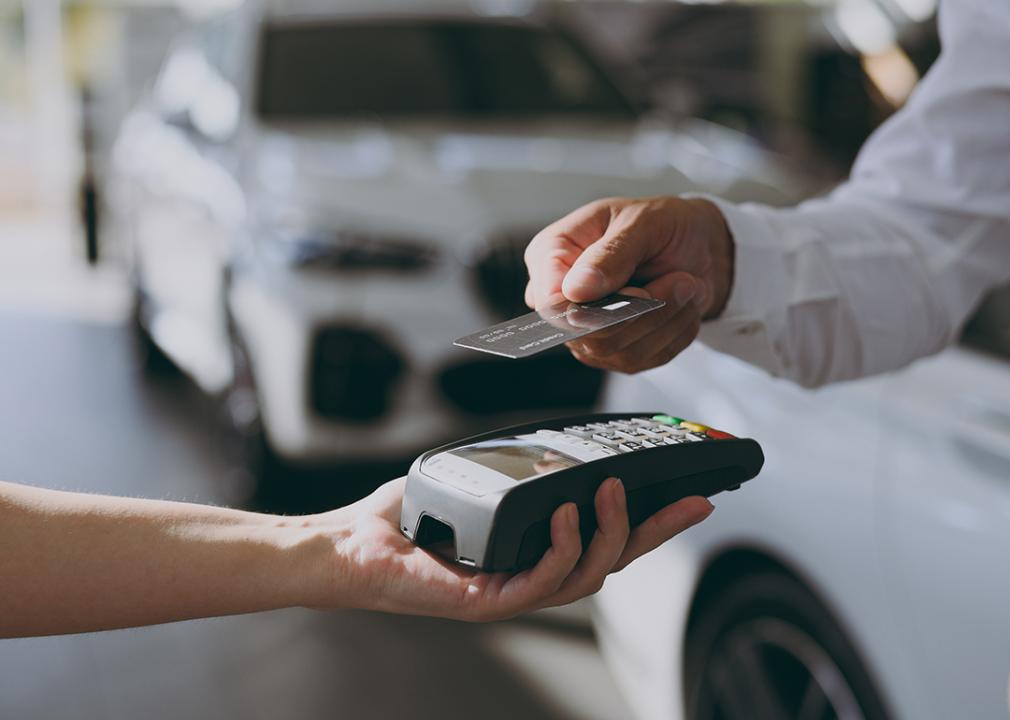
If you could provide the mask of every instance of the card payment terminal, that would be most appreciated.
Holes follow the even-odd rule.
[[[401,512],[401,532],[421,547],[452,541],[455,561],[485,571],[515,571],[534,565],[550,546],[550,518],[556,508],[568,501],[578,504],[583,547],[587,546],[595,530],[594,496],[602,481],[614,475],[625,483],[630,523],[635,526],[666,505],[688,496],[708,496],[736,488],[758,474],[764,461],[759,443],[660,412],[569,417],[513,427],[465,439],[427,452],[414,462],[409,472]]]

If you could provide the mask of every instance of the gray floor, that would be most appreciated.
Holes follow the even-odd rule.
[[[344,718],[625,718],[627,713],[585,627],[552,617],[483,626],[355,612],[323,614],[294,610],[84,636],[0,641],[0,718]],[[199,403],[184,383],[151,386],[137,373],[127,332],[119,326],[0,313],[0,478],[50,487],[209,502],[225,497],[221,479],[224,469]]]

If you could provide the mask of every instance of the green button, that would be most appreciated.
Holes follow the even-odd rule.
[[[682,419],[667,415],[655,415],[652,419],[657,422],[673,426],[681,425]]]

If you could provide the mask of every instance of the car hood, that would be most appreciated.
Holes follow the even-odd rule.
[[[572,124],[559,122],[523,127],[463,127],[453,130],[416,124],[399,127],[264,126],[257,135],[247,178],[255,206],[274,212],[312,215],[313,222],[381,224],[411,232],[466,234],[504,226],[535,228],[590,200],[611,195],[630,196],[705,191],[761,201],[781,197],[784,180],[757,183],[751,177],[781,177],[772,160],[739,135],[709,126],[707,140],[699,137],[701,125],[676,129],[625,123]]]

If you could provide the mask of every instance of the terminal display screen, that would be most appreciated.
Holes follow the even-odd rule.
[[[582,464],[582,461],[555,450],[534,444],[517,437],[505,437],[469,445],[450,452],[452,454],[519,481]]]

